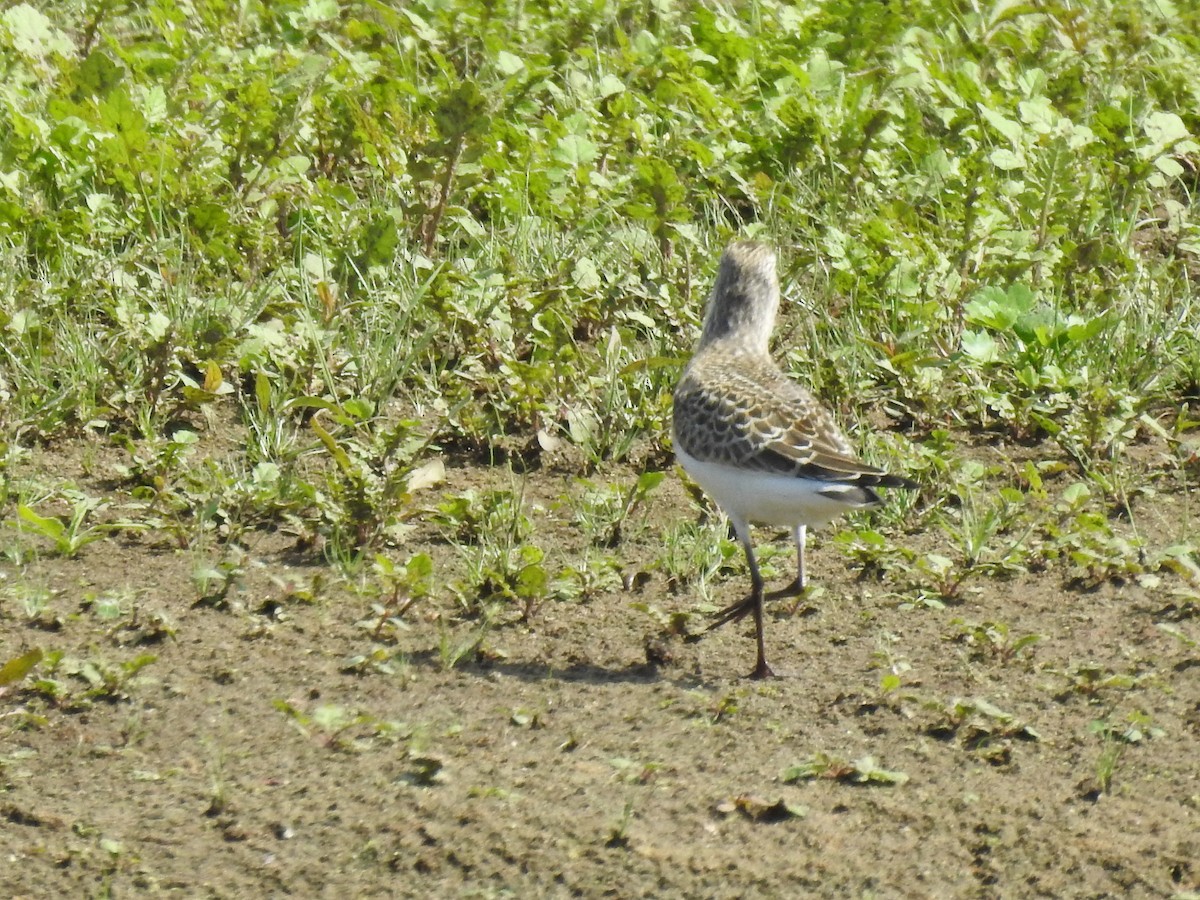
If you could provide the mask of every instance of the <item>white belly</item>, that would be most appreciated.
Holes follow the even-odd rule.
[[[876,505],[862,502],[860,487],[825,481],[739,469],[726,464],[698,461],[676,445],[675,452],[680,465],[731,517],[753,523],[791,528],[798,526],[818,527],[851,510]]]

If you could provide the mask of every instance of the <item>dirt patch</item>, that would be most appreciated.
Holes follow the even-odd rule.
[[[674,475],[653,497],[652,520],[614,551],[621,571],[573,602],[544,602],[527,621],[514,612],[485,628],[444,597],[413,608],[394,640],[372,640],[373,597],[347,583],[306,593],[321,568],[297,563],[289,535],[263,533],[248,543],[239,576],[219,602],[203,604],[193,575],[204,554],[164,547],[149,536],[91,543],[77,557],[4,566],[0,661],[36,646],[73,662],[2,690],[0,881],[11,896],[584,896],[1170,896],[1200,889],[1200,648],[1200,605],[1171,573],[1071,590],[1061,572],[975,580],[956,605],[921,604],[885,579],[861,579],[827,531],[814,539],[810,571],[819,590],[804,604],[773,606],[766,630],[772,662],[784,677],[760,684],[742,679],[753,663],[752,629],[746,623],[688,642],[646,608],[697,613],[697,600],[651,564],[667,523],[696,513]],[[572,517],[587,484],[536,471],[526,478],[525,500],[547,558],[576,557],[584,540]],[[1163,489],[1149,542],[1197,532],[1184,496]],[[103,465],[74,451],[45,472],[103,483]],[[439,579],[454,580],[454,553],[430,530],[412,539],[435,557]],[[452,488],[510,484],[508,473],[451,471]],[[711,598],[727,604],[745,587],[736,555]],[[628,486],[637,475],[621,470],[591,480]],[[790,551],[781,543],[774,577],[786,580]],[[60,697],[31,683],[39,676],[62,682]],[[44,592],[37,616],[21,605],[34,589]],[[445,665],[459,647],[471,648],[452,669]],[[801,763],[812,778],[784,776]],[[936,547],[937,534],[912,539]],[[115,597],[116,613],[96,598]]]

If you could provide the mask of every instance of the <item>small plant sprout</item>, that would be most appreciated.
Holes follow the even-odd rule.
[[[1137,710],[1128,716],[1126,724],[1113,723],[1108,717],[1091,721],[1087,729],[1101,741],[1101,748],[1096,758],[1095,769],[1096,784],[1100,793],[1111,793],[1117,771],[1128,749],[1145,741],[1163,735],[1162,730],[1152,725],[1150,717]]]
[[[230,595],[245,574],[244,553],[238,552],[234,558],[221,561],[215,564],[201,563],[194,568],[192,576],[199,595],[194,605],[200,607],[208,607],[223,609],[228,607]]]
[[[139,671],[157,661],[153,654],[140,654],[129,659],[114,663],[103,659],[73,657],[56,650],[45,653],[42,658],[41,674],[31,684],[34,691],[58,708],[75,711],[88,709],[98,701],[117,702],[129,699],[130,692],[136,684]]]
[[[102,501],[73,491],[65,491],[62,498],[71,504],[71,513],[61,517],[41,515],[25,504],[17,504],[17,518],[6,523],[21,534],[32,534],[48,540],[54,555],[73,558],[84,547],[105,537],[106,527],[86,524],[91,515],[107,505]]]
[[[1189,650],[1196,650],[1200,649],[1200,637],[1193,636],[1187,632],[1180,626],[1170,622],[1159,622],[1156,627],[1165,634],[1169,635]]]
[[[857,785],[897,786],[905,784],[910,777],[905,773],[880,767],[873,757],[866,756],[852,762],[847,762],[824,753],[818,753],[807,761],[786,768],[780,775],[780,779],[785,783],[817,779],[827,779]]]
[[[622,812],[614,825],[610,828],[605,846],[609,848],[622,849],[629,847],[629,830],[634,817],[634,805],[632,800],[626,800]]]
[[[427,554],[421,553],[411,557],[402,569],[396,567],[391,559],[381,554],[376,554],[372,569],[383,602],[371,604],[376,619],[372,634],[377,641],[385,629],[393,630],[404,627],[403,617],[413,604],[427,597],[432,589],[433,563]]]
[[[1094,701],[1111,692],[1123,692],[1132,690],[1155,676],[1154,672],[1134,673],[1116,672],[1110,671],[1099,664],[1090,662],[1072,664],[1065,671],[1058,673],[1067,682],[1066,687],[1055,696],[1059,699],[1065,699],[1073,695],[1079,695]]]
[[[444,620],[440,625],[438,652],[439,658],[443,670],[450,671],[458,667],[464,660],[480,651],[488,634],[492,627],[491,617],[485,614],[477,625],[467,631],[466,635],[457,635]]]
[[[659,471],[643,472],[631,487],[624,491],[614,486],[606,490],[592,490],[585,494],[576,516],[589,535],[591,541],[597,546],[612,549],[621,544],[627,522],[635,510],[643,506],[651,493],[662,483],[666,473]]]
[[[1012,761],[1013,742],[1034,742],[1042,740],[1036,729],[985,699],[977,697],[969,699],[955,699],[946,704],[935,700],[924,704],[931,718],[924,727],[924,733],[941,741],[957,740],[962,748],[975,754],[994,766],[1006,765]]]
[[[21,681],[38,666],[44,655],[42,649],[35,648],[8,660],[0,666],[0,697],[12,685]]]
[[[954,619],[950,624],[958,629],[958,639],[968,647],[972,658],[978,659],[993,658],[1003,662],[1008,662],[1014,659],[1031,656],[1031,648],[1044,639],[1043,635],[1030,633],[1022,635],[1013,634],[1006,623],[996,622],[968,623],[961,619]]]
[[[735,812],[741,813],[748,820],[759,823],[769,823],[782,822],[794,818],[804,818],[808,813],[808,808],[786,802],[783,798],[773,802],[759,796],[748,794],[744,794],[719,802],[713,809],[718,815],[727,816]]]

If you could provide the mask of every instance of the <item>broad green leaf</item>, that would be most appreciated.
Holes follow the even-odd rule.
[[[337,731],[349,724],[349,715],[344,707],[334,704],[322,704],[312,711],[311,722],[322,730],[329,732]]]
[[[597,431],[599,424],[591,411],[583,407],[575,406],[567,410],[568,431],[572,441],[578,444],[584,444],[590,441]]]
[[[666,472],[660,471],[648,471],[641,474],[638,479],[636,489],[638,493],[643,495],[649,493],[660,485],[664,480],[666,476]]]
[[[978,331],[964,330],[961,339],[962,350],[978,362],[989,363],[996,361],[999,355],[999,349],[995,340],[985,331]]]
[[[509,51],[501,50],[497,56],[496,65],[498,70],[505,76],[511,76],[522,70],[525,66],[524,60]]]
[[[1038,96],[1025,101],[1021,101],[1018,105],[1021,120],[1039,134],[1048,134],[1053,131],[1060,117],[1048,98],[1042,96]]]
[[[572,272],[572,279],[576,287],[584,291],[590,291],[599,288],[602,283],[598,270],[593,260],[585,256],[577,260]]]
[[[42,58],[52,53],[69,54],[74,52],[74,46],[61,31],[53,27],[49,18],[29,4],[19,4],[5,11],[0,19],[10,35],[13,48],[20,54],[33,58]]]
[[[1142,127],[1154,150],[1162,150],[1179,141],[1189,138],[1191,135],[1181,117],[1177,114],[1159,111],[1150,114],[1143,120]]]
[[[598,149],[595,143],[579,135],[565,135],[559,142],[553,152],[554,158],[566,164],[576,167],[589,166],[596,158]]]
[[[342,409],[353,419],[360,421],[364,421],[370,418],[374,414],[375,408],[372,402],[363,398],[349,398],[342,403]]]
[[[0,668],[0,686],[16,683],[24,678],[28,673],[32,671],[41,660],[43,656],[41,649],[35,648],[18,657],[11,659]]]
[[[1015,145],[1020,145],[1023,132],[1021,125],[986,106],[980,105],[979,110],[986,121],[1000,134]]]
[[[989,702],[980,698],[975,698],[971,702],[975,710],[981,714],[991,718],[1007,721],[1013,718],[1010,714],[1000,709]]]
[[[1000,24],[1023,15],[1038,14],[1042,12],[1038,6],[1025,0],[999,0],[991,9],[988,16],[988,29],[993,29]]]
[[[596,91],[597,97],[602,99],[617,95],[625,92],[626,88],[624,83],[620,78],[610,73],[606,73],[599,81],[596,86]]]
[[[414,492],[428,488],[445,480],[446,475],[444,462],[440,458],[436,458],[411,471],[406,480],[406,485],[405,489],[409,492]]]
[[[433,573],[433,563],[431,557],[425,553],[417,553],[405,564],[405,572],[407,577],[410,581],[414,581],[431,577]]]
[[[1076,343],[1090,340],[1106,329],[1109,323],[1107,314],[1088,320],[1076,321],[1068,326],[1067,333],[1069,340]],[[1078,317],[1070,317],[1074,320]]]
[[[171,322],[170,318],[161,312],[156,310],[150,314],[147,320],[147,332],[152,341],[156,344],[160,344],[165,341],[170,331],[171,326]]]
[[[28,506],[20,504],[17,511],[18,517],[38,533],[53,540],[58,541],[65,532],[65,526],[58,518],[41,516]]]
[[[259,371],[255,377],[255,394],[258,411],[261,415],[266,416],[270,410],[272,393],[270,379],[265,372]]]
[[[205,369],[203,385],[203,390],[208,393],[215,394],[222,386],[224,381],[220,366],[215,360],[209,359],[205,365]]]
[[[104,50],[94,49],[73,74],[73,80],[78,92],[84,96],[104,97],[125,78],[125,69],[114,61]]]
[[[401,242],[400,230],[395,217],[391,213],[377,216],[371,220],[362,238],[365,262],[369,265],[386,265],[392,261]]]
[[[165,89],[160,85],[154,85],[144,95],[142,107],[143,114],[147,122],[158,122],[164,119],[167,113],[167,105]]]
[[[1176,179],[1186,171],[1182,165],[1176,160],[1168,156],[1161,156],[1154,160],[1155,168],[1159,170],[1167,179]]]
[[[1076,506],[1091,496],[1091,489],[1084,482],[1075,482],[1067,487],[1063,493],[1063,500],[1072,506]]]
[[[992,151],[988,158],[997,168],[1006,171],[1012,171],[1020,169],[1025,166],[1025,160],[1023,155],[1006,148],[999,148]]]
[[[872,757],[867,756],[856,760],[853,764],[858,773],[855,780],[867,783],[890,785],[903,785],[909,780],[909,776],[903,772],[880,768]]]
[[[988,286],[980,289],[964,307],[964,316],[967,322],[999,331],[1007,331],[1032,310],[1034,299],[1032,292],[1025,285],[1015,284],[1006,289],[995,286]]]
[[[281,476],[281,469],[277,463],[264,461],[256,464],[252,472],[252,483],[259,489],[270,489],[277,485]]]
[[[147,138],[145,130],[146,123],[144,115],[132,99],[124,87],[117,87],[98,105],[103,125],[115,133],[129,149],[141,149],[145,147]]]
[[[548,574],[542,565],[535,563],[523,566],[518,575],[515,589],[518,597],[527,600],[535,600],[545,596],[548,590],[549,580]]]

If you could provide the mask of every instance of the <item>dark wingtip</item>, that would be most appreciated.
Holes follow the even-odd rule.
[[[913,490],[919,489],[919,483],[907,477],[889,474],[884,474],[877,483],[878,486],[890,488],[901,488]]]

